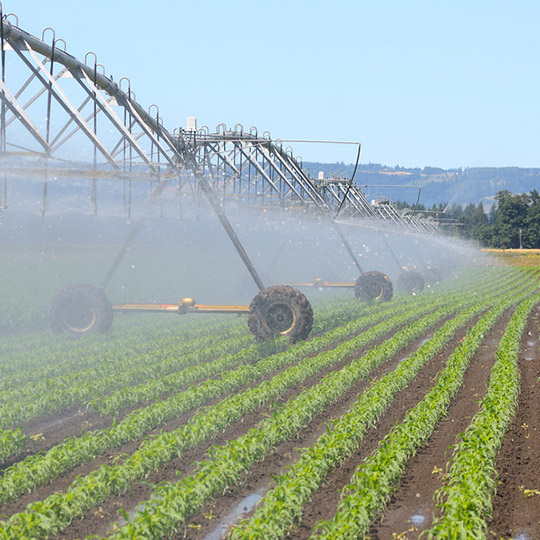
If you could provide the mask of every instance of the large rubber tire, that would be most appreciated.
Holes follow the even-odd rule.
[[[103,290],[87,284],[72,284],[60,290],[52,301],[49,312],[49,317],[52,330],[57,333],[66,333],[73,337],[77,338],[90,334],[107,332],[111,327],[113,319],[113,312],[112,307]]]
[[[419,292],[423,291],[425,284],[424,279],[420,273],[412,270],[407,271],[402,271],[399,276],[397,281],[397,285],[399,289],[413,294]]]
[[[250,330],[260,343],[276,335],[288,336],[293,343],[306,339],[311,331],[313,323],[313,311],[310,303],[303,293],[288,285],[275,285],[262,290],[253,300],[250,305],[248,324]]]
[[[427,284],[432,285],[438,284],[442,281],[443,277],[441,270],[438,267],[434,266],[433,267],[429,267],[425,270],[424,275],[424,279]]]
[[[392,283],[386,274],[376,271],[369,271],[359,276],[355,284],[354,290],[356,298],[362,301],[369,302],[387,302],[393,297],[393,287]]]

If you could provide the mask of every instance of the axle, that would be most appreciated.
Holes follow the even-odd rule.
[[[322,278],[317,278],[312,282],[306,281],[308,282],[295,282],[290,284],[291,286],[300,287],[330,288],[355,288],[355,282],[327,282],[322,280]]]
[[[221,313],[236,314],[240,315],[249,313],[249,306],[245,305],[212,305],[196,304],[192,298],[183,298],[179,304],[133,304],[121,304],[112,306],[113,311],[124,312],[156,312],[181,314],[192,313]]]

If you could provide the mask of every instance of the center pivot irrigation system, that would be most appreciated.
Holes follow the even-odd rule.
[[[213,134],[205,127],[198,129],[194,118],[189,118],[187,127],[170,132],[164,127],[157,107],[153,104],[148,111],[138,104],[127,77],[115,82],[105,71],[94,53],[87,53],[83,62],[66,52],[66,45],[50,27],[38,38],[20,29],[16,14],[4,15],[0,4],[1,107],[0,114],[0,208],[7,210],[11,187],[25,181],[42,183],[41,214],[47,215],[49,200],[49,185],[56,181],[70,182],[89,191],[93,212],[97,214],[99,184],[107,179],[121,182],[129,216],[132,182],[146,181],[152,186],[145,211],[134,223],[128,236],[100,285],[71,284],[57,293],[49,310],[53,330],[77,336],[109,330],[116,311],[135,311],[177,313],[227,313],[248,315],[248,325],[259,341],[277,334],[289,336],[292,341],[305,339],[311,330],[313,318],[311,305],[303,293],[289,285],[265,286],[224,211],[224,201],[229,198],[245,203],[268,206],[272,205],[316,213],[327,217],[360,273],[356,283],[338,283],[314,282],[319,287],[354,286],[356,296],[365,301],[388,301],[392,296],[392,284],[386,275],[377,271],[364,272],[335,218],[339,214],[393,225],[419,232],[433,232],[437,226],[433,220],[399,212],[390,203],[370,204],[352,179],[313,177],[282,140],[272,140],[268,131],[260,135],[255,127],[246,132],[239,123],[231,130],[221,123]],[[112,305],[104,292],[134,240],[152,206],[168,188],[173,187],[179,191],[203,192],[259,291],[250,305],[200,305],[189,297],[172,304],[132,304]]]

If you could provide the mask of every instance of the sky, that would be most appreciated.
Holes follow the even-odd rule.
[[[270,132],[272,138],[347,141],[362,143],[361,163],[379,163],[391,166],[451,168],[485,166],[540,167],[540,31],[540,3],[536,0],[416,0],[402,1],[326,0],[201,0],[192,2],[123,0],[2,0],[3,13],[16,13],[19,27],[40,38],[45,27],[54,27],[56,38],[66,40],[68,52],[81,60],[91,50],[115,81],[128,76],[137,101],[146,108],[155,103],[168,130],[186,125],[187,116],[196,116],[199,127],[207,125],[212,133],[220,122],[232,128],[236,123]],[[354,163],[357,151],[352,145],[289,143],[295,153],[306,161]],[[52,39],[48,30],[45,41]]]

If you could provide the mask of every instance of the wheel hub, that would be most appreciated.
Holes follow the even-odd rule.
[[[373,279],[369,279],[367,282],[366,287],[368,294],[371,299],[376,300],[380,299],[384,293],[383,287],[377,280]]]
[[[64,317],[64,322],[66,326],[71,332],[78,333],[83,333],[87,331],[95,324],[97,316],[95,310],[84,303],[72,302],[69,307],[65,312]]]
[[[276,303],[269,307],[266,313],[266,322],[268,326],[273,332],[280,333],[285,332],[291,328],[294,323],[295,319],[294,313],[290,306],[283,303]]]

